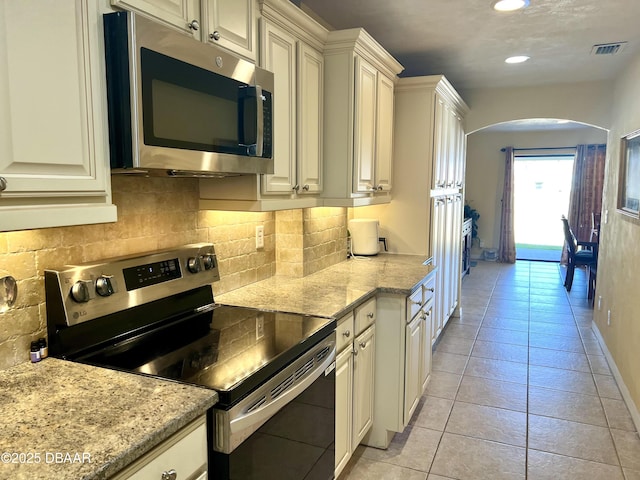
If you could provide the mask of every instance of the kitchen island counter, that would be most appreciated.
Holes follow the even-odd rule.
[[[222,304],[337,318],[354,308],[357,304],[378,293],[391,293],[409,296],[436,269],[431,265],[424,265],[424,258],[419,256],[382,254],[374,257],[358,257],[344,261],[313,274],[300,278],[275,276],[226,293],[215,297],[217,303]]]
[[[107,479],[200,416],[217,402],[217,392],[207,389],[151,377],[112,370],[51,358],[33,364],[28,362],[0,371],[0,388],[3,392],[0,398],[0,452],[2,456],[0,467],[0,478],[33,480],[68,479]]]

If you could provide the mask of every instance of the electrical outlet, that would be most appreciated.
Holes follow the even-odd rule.
[[[608,310],[607,313],[607,325],[610,326],[611,324],[611,310]]]
[[[597,309],[599,312],[602,308],[602,296],[600,295],[598,296],[597,305]]]
[[[262,314],[258,314],[256,318],[256,341],[264,336],[264,315]]]
[[[256,249],[259,249],[264,248],[264,226],[260,225],[256,227],[256,234],[255,238],[256,242]]]

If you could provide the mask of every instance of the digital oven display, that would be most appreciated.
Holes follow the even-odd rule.
[[[178,259],[167,260],[128,268],[123,270],[126,288],[129,291],[161,283],[170,280],[180,278],[181,274],[180,265]]]

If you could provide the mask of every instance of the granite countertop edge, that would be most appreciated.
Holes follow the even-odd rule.
[[[217,403],[218,399],[217,393],[212,391],[212,396],[208,399],[195,406],[187,412],[184,412],[169,421],[164,423],[161,428],[151,433],[141,441],[122,452],[115,458],[111,461],[105,464],[91,475],[86,476],[81,480],[107,480],[117,474],[130,465],[135,462],[161,444],[166,440],[198,418],[205,414],[207,410]]]

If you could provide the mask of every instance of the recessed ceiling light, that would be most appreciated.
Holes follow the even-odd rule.
[[[496,11],[507,12],[513,11],[525,8],[529,5],[529,0],[498,0],[493,3],[493,7]]]
[[[530,59],[530,57],[529,56],[525,56],[521,55],[523,56],[513,56],[506,59],[505,58],[505,63],[513,64],[526,62],[526,61]]]

